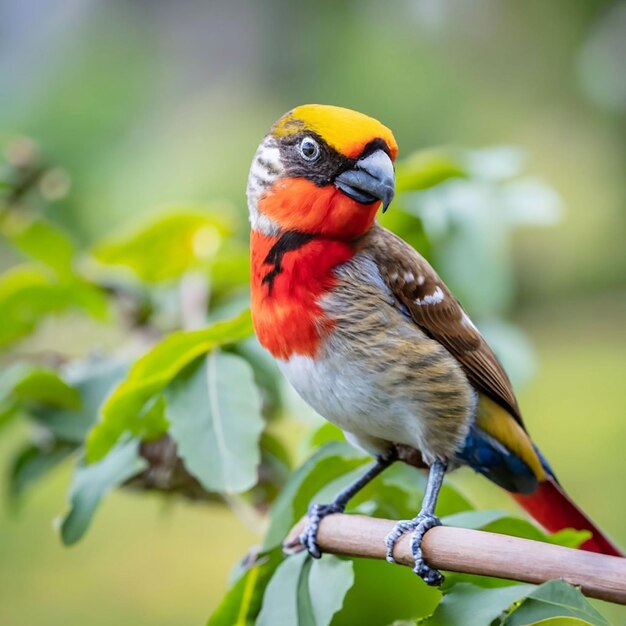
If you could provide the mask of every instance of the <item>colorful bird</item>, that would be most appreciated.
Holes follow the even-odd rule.
[[[592,536],[582,548],[608,554],[622,554],[565,494],[550,467],[527,434],[511,384],[500,363],[467,314],[428,262],[406,243],[374,221],[379,208],[385,211],[394,197],[397,144],[391,131],[374,119],[354,111],[327,105],[306,105],[295,108],[277,121],[262,141],[252,162],[247,189],[251,225],[252,313],[256,334],[294,388],[317,412],[343,430],[347,439],[377,459],[368,471],[328,504],[312,504],[301,541],[313,557],[321,556],[316,537],[321,518],[344,510],[350,498],[399,457],[415,456],[430,470],[422,508],[416,518],[398,522],[387,538],[387,558],[392,562],[394,545],[403,533],[411,531],[415,570],[428,584],[440,584],[443,576],[424,562],[420,545],[426,531],[440,523],[434,511],[445,472],[466,464],[507,490],[550,532],[566,527],[591,530]]]

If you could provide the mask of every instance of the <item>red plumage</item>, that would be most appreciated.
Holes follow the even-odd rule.
[[[620,557],[624,556],[620,549],[611,541],[569,497],[562,489],[555,480],[551,478],[540,483],[537,489],[530,495],[512,494],[516,501],[535,519],[546,529],[551,532],[556,532],[565,528],[573,528],[579,530],[587,530],[592,533],[592,537],[583,543],[580,548],[588,551]]]

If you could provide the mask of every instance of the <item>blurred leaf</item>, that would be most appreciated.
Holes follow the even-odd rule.
[[[80,403],[80,397],[77,391],[69,385],[55,372],[23,363],[18,363],[3,370],[0,374],[0,425],[8,421],[26,403],[29,411],[34,411],[52,407],[78,407]]]
[[[514,226],[551,226],[557,224],[562,217],[564,211],[563,202],[560,196],[555,190],[539,180],[531,178],[522,178],[508,183],[502,186],[500,200],[502,207],[502,211],[508,223]]]
[[[178,452],[190,473],[196,477],[208,491],[238,493],[250,488],[257,482],[257,471],[260,460],[259,442],[264,423],[261,413],[261,400],[254,381],[251,367],[240,357],[217,350],[212,351],[190,370],[183,372],[173,380],[166,392],[167,400],[166,416],[170,424],[169,432],[178,445]]]
[[[261,462],[258,473],[258,481],[251,491],[246,494],[253,506],[261,510],[265,510],[269,504],[273,503],[282,491],[292,471],[291,457],[285,444],[281,440],[264,430],[261,437]]]
[[[116,383],[122,379],[128,370],[128,364],[116,360],[90,360],[74,362],[64,375],[80,396],[80,407],[74,410],[70,409],[52,409],[48,407],[33,407],[30,411],[37,420],[58,439],[71,442],[82,443],[90,429],[97,420],[99,408]]]
[[[463,177],[467,174],[464,168],[451,150],[437,149],[429,149],[416,152],[396,164],[396,189],[398,193],[426,189],[434,186],[450,178]]]
[[[0,276],[0,346],[4,346],[30,333],[42,318],[51,313],[56,313],[67,309],[70,304],[63,289],[59,289],[52,279],[45,274],[41,269],[31,265],[23,265],[12,268]]]
[[[208,621],[207,626],[253,626],[260,611],[264,592],[271,577],[278,566],[284,560],[279,548],[272,551],[258,556],[254,564],[245,571],[227,593]]]
[[[322,448],[295,471],[291,476],[287,484],[273,505],[270,520],[270,525],[264,541],[263,548],[268,551],[281,543],[297,520],[305,514],[311,499],[325,484],[365,463],[369,460],[359,451],[345,442],[333,442]]]
[[[250,254],[248,245],[229,239],[225,239],[222,244],[218,252],[212,259],[209,264],[209,269],[211,280],[211,286],[212,292],[219,294],[223,291],[231,292],[234,289],[240,286],[248,287],[250,283]]]
[[[526,154],[522,149],[516,146],[503,145],[474,150],[458,150],[458,157],[471,177],[476,179],[496,182],[504,181],[520,174],[526,164]]]
[[[45,475],[70,455],[75,450],[75,446],[65,443],[55,442],[49,445],[41,445],[29,444],[19,452],[12,463],[9,475],[9,496],[14,499],[21,497],[26,489]]]
[[[443,598],[432,615],[419,624],[426,626],[482,626],[489,625],[512,605],[529,595],[536,587],[532,585],[519,585],[494,589],[485,589],[466,583],[458,583]]]
[[[441,521],[448,526],[472,529],[479,529],[484,531],[536,540],[572,548],[576,548],[590,537],[589,531],[579,531],[572,529],[565,529],[551,535],[545,533],[534,524],[527,520],[514,517],[499,511],[480,510],[482,511],[470,511],[444,517]]]
[[[21,214],[12,214],[10,219],[5,219],[2,225],[2,231],[14,246],[30,257],[41,262],[53,270],[60,276],[69,276],[73,275],[72,264],[76,250],[73,243],[65,233],[55,226],[41,218],[33,220],[25,219]]]
[[[253,369],[254,379],[262,395],[264,416],[269,419],[277,415],[282,405],[282,397],[280,389],[280,374],[275,361],[268,351],[263,348],[254,336],[229,348],[230,351],[243,357]]]
[[[262,608],[256,623],[259,626],[274,626],[280,624],[299,626],[327,626],[336,612],[341,608],[345,595],[352,585],[354,580],[351,561],[339,559],[331,555],[326,555],[322,560],[313,560],[305,552],[287,559],[279,566],[267,587],[263,600]]]
[[[548,619],[543,619],[538,622],[533,622],[532,624],[528,624],[525,626],[593,626],[593,624],[584,620],[580,619],[576,617],[548,617]]]
[[[34,402],[60,408],[80,408],[81,400],[79,392],[68,384],[54,371],[38,368],[34,368],[27,373],[14,385],[13,392],[16,397],[24,401]]]
[[[44,270],[33,265],[20,265],[9,270],[0,277],[0,347],[22,338],[36,328],[37,324],[48,315],[62,312],[74,307],[80,308],[94,317],[102,317],[106,310],[106,300],[100,291],[87,283],[78,281],[59,283],[46,274]]]
[[[187,332],[181,331],[171,334],[140,359],[134,363],[126,379],[116,387],[101,409],[102,420],[95,425],[87,440],[86,454],[88,462],[93,462],[103,457],[115,444],[124,432],[129,432],[141,438],[161,435],[143,421],[142,410],[148,401],[163,390],[182,369],[198,357],[221,345],[237,342],[253,334],[249,310],[237,317],[228,321],[216,323],[205,329]]]
[[[323,424],[311,432],[309,436],[305,440],[303,446],[305,450],[312,451],[328,443],[335,441],[345,441],[345,438],[340,428],[330,422],[325,421]]]
[[[275,460],[282,466],[287,468],[291,467],[291,456],[289,450],[283,442],[276,436],[264,430],[261,437],[261,445],[262,451]]]
[[[106,318],[108,305],[105,294],[101,289],[80,278],[75,278],[59,286],[63,291],[70,305],[81,309],[93,317],[101,320]]]
[[[19,408],[19,403],[16,399],[12,397],[4,398],[0,397],[0,429],[11,421],[13,417],[17,415]]]
[[[16,363],[4,368],[0,372],[0,400],[8,397],[12,394],[15,387],[21,379],[28,375],[34,367],[26,363]]]
[[[514,610],[504,623],[505,626],[526,626],[549,617],[561,617],[576,618],[597,626],[610,626],[609,622],[594,608],[578,589],[561,580],[551,580],[538,587],[527,596],[519,607]]]
[[[180,207],[152,219],[128,234],[112,238],[100,244],[93,252],[93,256],[101,263],[106,265],[121,266],[130,270],[140,279],[146,282],[155,283],[177,278],[192,268],[205,264],[215,257],[221,245],[223,237],[231,233],[231,226],[227,221],[211,214]]]
[[[61,524],[61,535],[64,545],[71,545],[80,540],[89,526],[96,509],[101,501],[110,491],[119,486],[136,474],[147,468],[147,462],[139,456],[139,441],[131,440],[119,444],[101,461],[87,465],[80,461],[75,468],[69,492],[70,507]]]

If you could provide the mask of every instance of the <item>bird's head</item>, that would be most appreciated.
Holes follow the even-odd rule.
[[[293,109],[278,120],[261,143],[254,157],[249,176],[247,191],[252,228],[268,235],[276,235],[285,231],[297,231],[342,239],[356,237],[369,229],[381,204],[384,211],[393,198],[395,186],[393,162],[397,152],[397,145],[391,131],[375,119],[351,110],[329,105],[305,105]]]

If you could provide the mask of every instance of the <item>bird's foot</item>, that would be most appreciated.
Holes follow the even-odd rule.
[[[339,513],[343,513],[345,507],[335,503],[325,505],[323,504],[311,504],[308,510],[306,527],[299,537],[300,542],[313,558],[321,558],[321,552],[317,543],[317,536],[321,520],[328,515]]]
[[[415,560],[413,571],[418,575],[429,585],[434,586],[438,586],[443,582],[444,578],[442,574],[437,570],[427,565],[424,560],[421,546],[422,540],[426,532],[432,528],[441,525],[440,519],[435,516],[428,514],[420,514],[412,520],[403,520],[398,522],[386,537],[387,561],[394,563],[393,552],[395,545],[402,535],[412,531],[411,548],[412,554]]]

